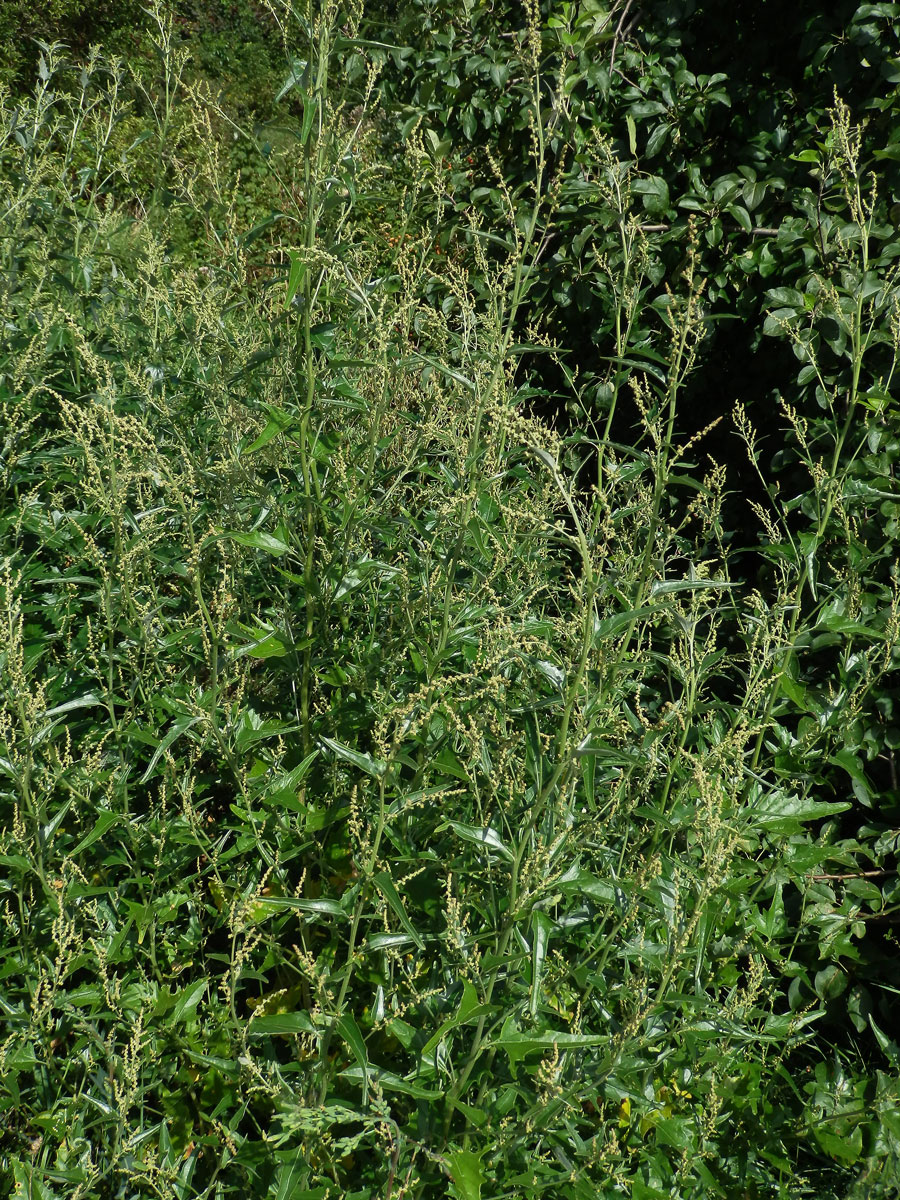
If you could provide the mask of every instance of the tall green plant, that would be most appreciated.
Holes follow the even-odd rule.
[[[820,757],[834,749],[841,700],[817,696],[813,734],[795,722],[805,638],[850,633],[827,605],[847,577],[810,573],[794,509],[760,516],[784,534],[770,605],[732,573],[722,511],[726,473],[680,433],[679,407],[708,321],[695,252],[660,304],[643,313],[648,266],[629,173],[599,139],[584,167],[612,209],[622,268],[600,257],[616,340],[609,399],[634,415],[630,444],[597,427],[592,392],[570,368],[571,404],[584,429],[568,439],[534,415],[523,351],[562,357],[538,328],[518,342],[557,198],[535,8],[520,44],[531,90],[527,202],[496,179],[502,223],[458,219],[455,238],[436,235],[458,203],[435,130],[410,127],[401,172],[376,159],[375,70],[355,6],[272,6],[290,52],[285,90],[297,160],[263,156],[284,204],[266,230],[243,228],[213,152],[195,168],[166,156],[167,194],[136,208],[129,163],[108,158],[104,131],[121,110],[111,91],[85,122],[62,88],[5,111],[3,352],[4,454],[0,762],[3,1010],[10,1030],[0,1045],[3,1181],[25,1196],[387,1197],[842,1195],[861,1172],[887,1181],[896,1157],[890,1073],[863,1078],[859,1055],[820,1036],[858,915],[824,905],[846,850],[809,835],[849,809],[845,797],[819,794]],[[892,616],[877,628],[879,661],[845,656],[854,716],[877,691],[897,638]],[[820,556],[847,504],[824,480],[820,509],[809,510]],[[182,219],[207,252],[200,266],[172,251],[171,231]],[[72,186],[72,161],[97,161],[93,187]],[[869,1026],[890,1066],[897,1050],[875,1015]],[[811,975],[809,930],[834,959]],[[794,423],[818,479],[821,448]],[[193,91],[195,136],[208,127],[200,90]],[[372,234],[379,203],[391,219],[389,239]]]

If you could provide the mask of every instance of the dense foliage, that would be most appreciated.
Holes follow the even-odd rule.
[[[896,370],[900,346],[895,124],[900,5],[762,6],[745,19],[734,5],[467,2],[158,4],[142,15],[70,0],[48,12],[34,81],[21,46],[12,54],[0,112],[0,620],[0,1181],[22,1198],[324,1198],[891,1197],[900,1189],[900,1048],[897,1044],[898,647]],[[793,48],[769,52],[775,8]],[[2,36],[22,5],[0,2]]]

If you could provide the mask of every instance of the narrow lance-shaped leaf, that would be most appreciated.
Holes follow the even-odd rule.
[[[120,820],[119,814],[103,809],[98,815],[93,827],[69,853],[74,857],[83,852],[101,838],[115,824]]]
[[[549,938],[554,927],[554,923],[548,915],[540,910],[535,910],[532,915],[532,979],[529,1008],[532,1016],[536,1016],[540,995],[540,989]]]
[[[357,767],[367,774],[376,778],[380,778],[384,776],[387,770],[388,764],[374,758],[369,753],[356,750],[328,737],[321,737],[321,744],[328,748],[339,758]]]
[[[289,251],[291,265],[288,279],[285,303],[285,309],[289,308],[302,284],[305,271],[305,265],[300,256],[295,251]]]
[[[414,927],[407,914],[401,898],[390,876],[387,871],[381,871],[374,878],[374,882],[398,918],[407,935],[411,938],[420,949],[424,949],[424,943],[421,937]]]
[[[160,757],[167,751],[174,741],[202,719],[200,716],[191,716],[184,714],[174,720],[168,732],[158,745],[149,764],[140,780],[141,784],[145,783],[150,777]]]
[[[363,1092],[363,1102],[365,1103],[368,1081],[368,1058],[364,1040],[360,1030],[355,1020],[351,1014],[345,1013],[336,1021],[336,1028],[339,1033],[352,1052],[363,1074],[362,1088]]]

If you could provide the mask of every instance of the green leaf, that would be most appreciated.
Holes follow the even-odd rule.
[[[786,834],[798,832],[803,822],[818,820],[847,810],[853,806],[848,802],[819,802],[809,798],[802,798],[796,794],[789,794],[778,791],[759,797],[752,802],[748,811],[748,816],[754,824],[761,827],[771,833]]]
[[[407,934],[392,933],[381,933],[367,937],[363,949],[367,951],[374,952],[410,944],[414,939]]]
[[[205,977],[180,992],[171,1013],[171,1021],[176,1024],[193,1014],[209,985],[209,979]]]
[[[184,714],[174,720],[168,732],[157,747],[140,781],[142,785],[149,779],[159,759],[175,741],[179,737],[204,718],[197,716],[191,716]]]
[[[270,361],[278,355],[279,351],[276,347],[267,347],[253,353],[246,362],[235,374],[231,376],[229,382],[233,384],[236,383],[244,377],[266,363]]]
[[[353,592],[373,576],[383,579],[400,574],[399,568],[372,559],[364,559],[356,563],[342,578],[335,588],[334,599],[341,600]]]
[[[290,72],[285,82],[275,98],[275,104],[279,103],[287,94],[303,82],[307,74],[307,63],[299,58],[295,58],[292,63]]]
[[[491,827],[482,828],[464,824],[454,821],[447,821],[446,823],[438,827],[438,831],[450,827],[463,839],[493,849],[506,861],[510,863],[514,862],[514,855],[507,845],[503,842],[498,833]]]
[[[637,154],[637,146],[636,127],[634,119],[629,113],[625,118],[628,139],[629,151],[633,159]]]
[[[818,616],[816,627],[826,629],[832,632],[848,635],[862,635],[873,639],[882,640],[885,636],[884,631],[877,628],[872,624],[856,621],[846,615],[839,602],[833,602],[822,609]]]
[[[594,811],[596,807],[596,790],[595,783],[597,759],[595,754],[589,752],[582,744],[577,751],[582,758],[582,780],[589,811]]]
[[[532,1016],[536,1016],[540,995],[540,988],[548,941],[552,932],[556,927],[555,923],[545,912],[536,909],[532,915],[532,977],[529,1008]]]
[[[289,546],[282,540],[261,530],[248,533],[242,533],[234,531],[224,531],[218,536],[224,539],[228,539],[248,548],[258,549],[274,556],[280,556],[289,552]]]
[[[297,804],[295,793],[298,787],[307,776],[312,765],[321,753],[316,749],[308,754],[294,767],[286,773],[280,773],[269,781],[266,787],[265,796],[271,799],[274,804],[285,803],[288,799]],[[302,806],[296,811],[306,811],[306,807]]]
[[[506,1021],[500,1033],[492,1044],[505,1050],[513,1066],[528,1054],[539,1052],[543,1054],[557,1047],[561,1050],[578,1049],[607,1044],[610,1039],[605,1035],[574,1034],[564,1031],[546,1031],[535,1033],[522,1033],[511,1015]]]
[[[251,1019],[246,1033],[251,1037],[290,1036],[302,1033],[314,1033],[318,1032],[310,1017],[309,1013],[305,1011],[298,1011],[289,1013],[267,1015]]]
[[[795,706],[802,711],[815,715],[818,710],[809,698],[807,688],[786,674],[781,676],[781,690]]]
[[[351,1014],[345,1013],[337,1021],[335,1027],[353,1054],[363,1074],[363,1088],[364,1098],[367,1089],[368,1077],[368,1058],[363,1037],[355,1020]]]
[[[466,979],[463,986],[463,993],[455,1020],[458,1025],[469,1021],[474,1013],[478,1010],[484,1007],[479,1005],[477,993],[473,985]]]
[[[750,215],[744,207],[736,204],[731,204],[727,210],[728,213],[746,233],[750,233],[753,227],[752,221]]]
[[[424,1100],[437,1101],[443,1097],[443,1092],[425,1087],[414,1079],[403,1078],[393,1073],[370,1064],[366,1072],[360,1067],[352,1067],[340,1072],[340,1078],[361,1083],[367,1075],[373,1086],[388,1091],[394,1091]]]
[[[868,1020],[869,1024],[882,1051],[886,1055],[894,1070],[896,1071],[900,1070],[900,1046],[890,1038],[879,1028],[869,1013]]]
[[[337,327],[334,322],[324,322],[312,326],[310,333],[311,343],[316,349],[329,350],[333,345],[336,337]]]
[[[308,899],[293,897],[274,897],[264,896],[257,899],[256,904],[269,908],[278,909],[293,909],[315,915],[324,915],[346,917],[347,915],[341,906],[336,900],[324,898]]]
[[[234,658],[239,658],[247,655],[257,659],[265,659],[275,657],[283,657],[290,653],[291,647],[271,625],[259,622],[255,627],[239,624],[237,628],[255,640],[233,648],[231,652]]]
[[[631,1194],[631,1200],[669,1200],[671,1193],[646,1184],[643,1180],[636,1176],[632,1183]]]
[[[842,768],[850,776],[853,792],[857,799],[867,807],[872,807],[873,801],[872,795],[869,789],[869,782],[859,756],[846,749],[842,749],[830,756],[827,761]]]
[[[642,195],[644,208],[650,213],[660,215],[666,212],[670,205],[669,187],[665,180],[659,176],[647,176],[647,177],[635,179],[632,184],[632,189],[635,194]]]
[[[78,855],[102,837],[115,824],[120,820],[119,814],[106,810],[101,810],[90,832],[69,852],[73,857]]]
[[[453,1183],[458,1200],[481,1200],[481,1189],[485,1179],[482,1169],[479,1156],[471,1151],[457,1150],[447,1154],[447,1165],[448,1173]]]
[[[271,407],[268,411],[269,417],[268,422],[258,437],[241,452],[245,455],[253,453],[262,448],[280,434],[286,431],[294,425],[294,419],[290,415]]]
[[[565,686],[566,676],[564,670],[555,664],[547,660],[535,660],[535,665],[542,676],[548,680],[557,692],[562,693]]]
[[[543,747],[540,736],[540,731],[536,715],[532,712],[527,712],[524,716],[526,739],[526,749],[525,764],[528,775],[533,782],[536,793],[540,793],[543,787]]]
[[[570,871],[560,878],[557,885],[566,895],[571,892],[577,895],[582,895],[598,903],[607,904],[615,903],[616,897],[616,889],[612,882],[599,879],[591,873],[582,869]]]
[[[373,881],[399,919],[402,926],[406,933],[420,949],[424,949],[424,942],[412,924],[391,877],[387,871],[382,871],[375,876]]]
[[[301,1186],[308,1169],[302,1156],[294,1154],[289,1160],[281,1164],[277,1178],[277,1189],[273,1200],[299,1200]],[[320,1190],[320,1195],[324,1197],[327,1193],[325,1188]],[[310,1193],[306,1191],[305,1196],[309,1197]]]
[[[303,106],[303,115],[300,133],[300,139],[301,145],[307,145],[315,118],[319,109],[318,103],[311,97],[304,97]]]
[[[630,105],[630,112],[634,117],[642,119],[651,116],[659,116],[667,113],[666,105],[659,101],[649,100],[645,100],[636,102]]]
[[[706,579],[695,579],[685,578],[683,579],[655,581],[651,586],[650,592],[651,598],[658,595],[701,590],[725,590],[734,588],[735,584],[725,581]]]
[[[488,1114],[484,1109],[473,1106],[460,1100],[453,1100],[452,1104],[455,1109],[463,1115],[467,1122],[476,1128],[480,1129],[486,1124],[489,1118]]]
[[[836,963],[831,963],[817,972],[814,981],[814,987],[817,995],[824,1001],[833,1000],[842,994],[848,986],[848,980],[847,976]]]
[[[855,1163],[861,1155],[863,1142],[861,1126],[856,1126],[850,1135],[846,1137],[840,1135],[829,1127],[823,1122],[818,1122],[813,1128],[813,1133],[821,1148],[831,1157],[847,1163]]]
[[[450,1031],[493,1010],[489,1005],[479,1004],[477,993],[474,987],[469,981],[465,981],[463,987],[463,993],[458,1010],[453,1016],[446,1020],[427,1042],[420,1052],[423,1059],[428,1057]]]
[[[765,195],[767,188],[766,183],[761,181],[747,181],[742,188],[742,197],[747,208],[751,213],[758,207]]]
[[[41,715],[44,719],[61,715],[65,713],[83,708],[103,705],[103,700],[96,693],[90,692],[78,698],[45,710]],[[73,581],[66,579],[60,582],[69,583]]]
[[[766,294],[773,307],[789,307],[795,309],[804,309],[803,295],[795,289],[787,287],[778,287],[766,290]]]
[[[647,141],[646,148],[646,154],[649,158],[655,156],[663,147],[669,135],[669,125],[662,123],[654,128]]]
[[[382,778],[388,770],[388,764],[374,758],[366,752],[360,752],[331,738],[323,737],[319,741],[339,758],[357,767],[369,775],[376,778]]]
[[[655,607],[649,606],[644,606],[637,609],[619,613],[594,623],[593,638],[595,645],[602,641],[616,636],[640,618],[656,614],[659,610]]]

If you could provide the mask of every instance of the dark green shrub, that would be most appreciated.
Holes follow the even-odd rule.
[[[0,78],[17,85],[30,86],[40,51],[37,41],[66,43],[77,55],[84,56],[92,44],[103,42],[115,50],[133,45],[135,25],[143,24],[141,5],[137,0],[44,0],[39,5],[24,0],[0,0]]]

